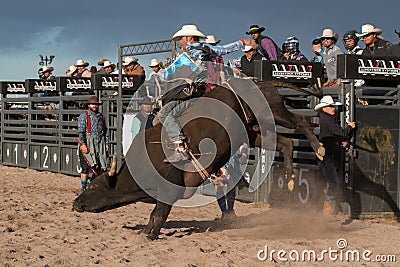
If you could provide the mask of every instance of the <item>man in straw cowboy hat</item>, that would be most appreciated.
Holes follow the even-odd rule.
[[[87,68],[89,64],[90,63],[86,62],[82,59],[78,59],[75,65],[73,66],[77,67],[78,72],[76,77],[78,78],[85,77],[91,77],[91,73],[92,74]]]
[[[101,66],[101,68],[100,70],[95,73],[97,74],[112,74],[114,71],[116,67],[116,65],[109,60],[105,59],[103,59],[98,62],[99,63],[101,63],[97,65]]]
[[[40,69],[39,73],[39,77],[40,79],[51,80],[55,80],[55,75],[51,72],[55,69],[52,67],[48,66],[44,66]]]
[[[376,56],[384,56],[389,55],[389,50],[392,45],[392,43],[388,41],[385,41],[380,35],[383,31],[379,28],[375,28],[373,25],[369,24],[364,24],[361,28],[361,33],[357,33],[356,35],[362,39],[366,46],[363,51],[361,55]]]
[[[145,71],[143,67],[138,63],[138,59],[136,58],[129,57],[125,57],[123,64],[123,68],[124,74],[130,75],[134,75],[145,76]]]
[[[151,72],[150,76],[155,74],[160,73],[158,72],[162,69],[161,64],[157,59],[151,59],[150,64],[147,66],[150,67],[152,70],[152,74]]]
[[[337,55],[345,53],[335,44],[338,40],[338,34],[334,33],[332,29],[327,28],[323,30],[322,35],[318,35],[317,38],[321,39],[323,43],[324,47],[324,52],[323,54],[325,66],[326,66],[327,80],[322,86],[325,87],[336,87],[340,86],[340,82],[337,77]]]
[[[341,128],[335,116],[336,106],[342,105],[342,103],[334,101],[331,95],[325,95],[320,101],[320,103],[315,106],[315,110],[319,112],[320,117],[319,121],[320,125],[320,133],[319,138],[325,149],[325,155],[323,161],[318,161],[319,169],[324,179],[328,182],[329,186],[324,204],[324,213],[332,213],[338,205],[335,201],[342,183],[337,174],[336,167],[338,163],[341,147],[347,146],[347,140],[349,140],[353,131],[356,126],[355,122],[347,122],[348,126],[344,129]]]
[[[200,43],[200,39],[205,39],[206,37],[203,33],[199,31],[196,25],[185,25],[173,35],[173,41],[180,41],[183,52],[187,52],[192,59],[196,61],[206,61],[210,62],[213,55],[221,56],[238,50],[246,45],[257,47],[256,43],[249,39],[241,40],[221,46],[204,43]],[[174,144],[176,153],[164,160],[164,162],[170,162],[170,163],[183,161],[189,159],[184,142],[186,138],[177,119],[194,101],[193,96],[189,95],[185,100],[172,100],[164,105],[158,114],[158,117],[160,121],[165,127],[170,140]],[[182,87],[179,87],[177,93],[180,93]]]
[[[252,36],[252,37],[258,45],[258,48],[263,56],[268,60],[277,60],[280,54],[280,50],[276,43],[269,37],[267,36],[262,35],[262,33],[265,29],[264,27],[260,27],[257,25],[251,25],[248,32],[245,33]]]
[[[104,116],[98,109],[101,104],[96,96],[91,96],[85,104],[88,108],[78,118],[78,135],[79,157],[82,170],[81,173],[81,182],[82,190],[86,189],[89,171],[93,170],[94,175],[97,175],[97,172],[106,170],[108,165],[109,137],[108,130]]]

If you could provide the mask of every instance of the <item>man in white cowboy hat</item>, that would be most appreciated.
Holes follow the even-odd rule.
[[[51,73],[54,69],[53,67],[47,66],[43,66],[39,72],[39,77],[40,79],[51,80],[55,80],[55,75]]]
[[[258,50],[250,46],[246,46],[241,50],[245,53],[244,54],[240,59],[240,66],[237,66],[233,67],[233,70],[237,76],[241,76],[243,74],[247,76],[248,77],[255,77],[255,60],[267,60],[258,51]]]
[[[385,41],[380,35],[383,31],[379,28],[375,28],[373,25],[369,24],[364,24],[361,28],[361,32],[359,35],[357,32],[357,36],[360,37],[365,44],[366,46],[363,51],[361,55],[376,56],[385,56],[389,55],[389,52],[390,48],[393,44],[389,41]]]
[[[136,58],[129,57],[125,57],[123,64],[123,70],[124,74],[130,75],[134,75],[145,76],[145,71],[143,67],[138,63],[138,59]]]
[[[338,40],[338,34],[334,33],[332,29],[327,28],[323,30],[322,35],[318,35],[317,38],[321,39],[323,43],[324,47],[324,51],[323,55],[326,68],[327,77],[327,81],[323,83],[322,87],[336,87],[340,86],[340,82],[337,77],[337,55],[345,53],[335,44]]]
[[[69,77],[76,77],[77,73],[77,67],[74,65],[70,65],[67,71],[66,72],[66,76]]]
[[[151,59],[150,64],[148,65],[152,70],[153,71],[151,75],[155,73],[157,73],[161,70],[161,66],[159,61],[156,59]]]
[[[216,44],[220,43],[221,40],[216,40],[214,35],[207,35],[205,41],[204,39],[204,43],[212,45],[218,45]]]
[[[112,74],[114,71],[116,67],[116,65],[115,64],[110,62],[111,61],[105,61],[103,64],[102,69],[104,72],[104,74]]]
[[[261,54],[268,60],[277,60],[280,54],[279,48],[275,42],[269,37],[268,36],[262,35],[262,33],[265,29],[264,27],[260,27],[257,25],[251,25],[248,32],[245,33],[252,36],[252,37],[258,45],[258,48]]]
[[[356,126],[356,122],[347,122],[348,126],[344,129],[341,128],[335,117],[335,107],[342,105],[342,103],[334,101],[331,95],[325,95],[320,101],[320,103],[315,106],[315,110],[319,111],[320,119],[319,117],[320,129],[319,139],[325,148],[325,155],[323,161],[318,161],[320,171],[323,177],[328,182],[329,186],[324,204],[324,213],[328,214],[335,210],[335,204],[337,208],[338,204],[334,202],[339,191],[339,186],[343,184],[339,178],[336,170],[336,166],[338,163],[338,156],[340,153],[341,148],[347,146],[347,142],[350,138],[353,131]]]
[[[86,190],[87,181],[90,170],[93,170],[95,176],[98,171],[105,171],[108,166],[108,157],[107,153],[109,149],[109,135],[105,117],[99,110],[99,105],[102,104],[96,96],[91,96],[85,104],[88,108],[78,118],[78,138],[79,156],[81,168],[81,182],[82,190]]]
[[[87,67],[89,64],[90,63],[86,62],[82,59],[78,59],[75,65],[75,67],[77,67],[78,72],[76,77],[78,78],[85,77],[91,77],[91,73],[92,74],[87,68]]]

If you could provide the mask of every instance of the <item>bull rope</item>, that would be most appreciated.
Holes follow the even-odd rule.
[[[229,86],[227,87],[232,91],[236,98],[239,103],[240,106],[242,110],[245,117],[247,123],[251,122],[250,121],[250,117],[247,114],[243,105],[242,102],[237,94],[234,90],[230,85],[230,84],[226,82],[225,84]]]
[[[203,181],[206,181],[211,176],[208,172],[201,164],[193,154],[190,149],[189,151],[188,149],[188,153],[192,159],[192,164],[201,177]]]

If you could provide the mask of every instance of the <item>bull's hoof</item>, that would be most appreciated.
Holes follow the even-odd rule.
[[[293,177],[288,183],[288,186],[287,184],[289,191],[293,192],[295,184],[294,181]]]
[[[147,235],[146,234],[147,239],[151,241],[157,240],[158,239],[158,235],[156,235],[152,233]]]

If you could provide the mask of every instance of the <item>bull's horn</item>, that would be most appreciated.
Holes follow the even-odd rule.
[[[108,173],[109,176],[114,176],[116,174],[117,166],[117,160],[116,156],[113,156],[111,167],[109,172]]]

